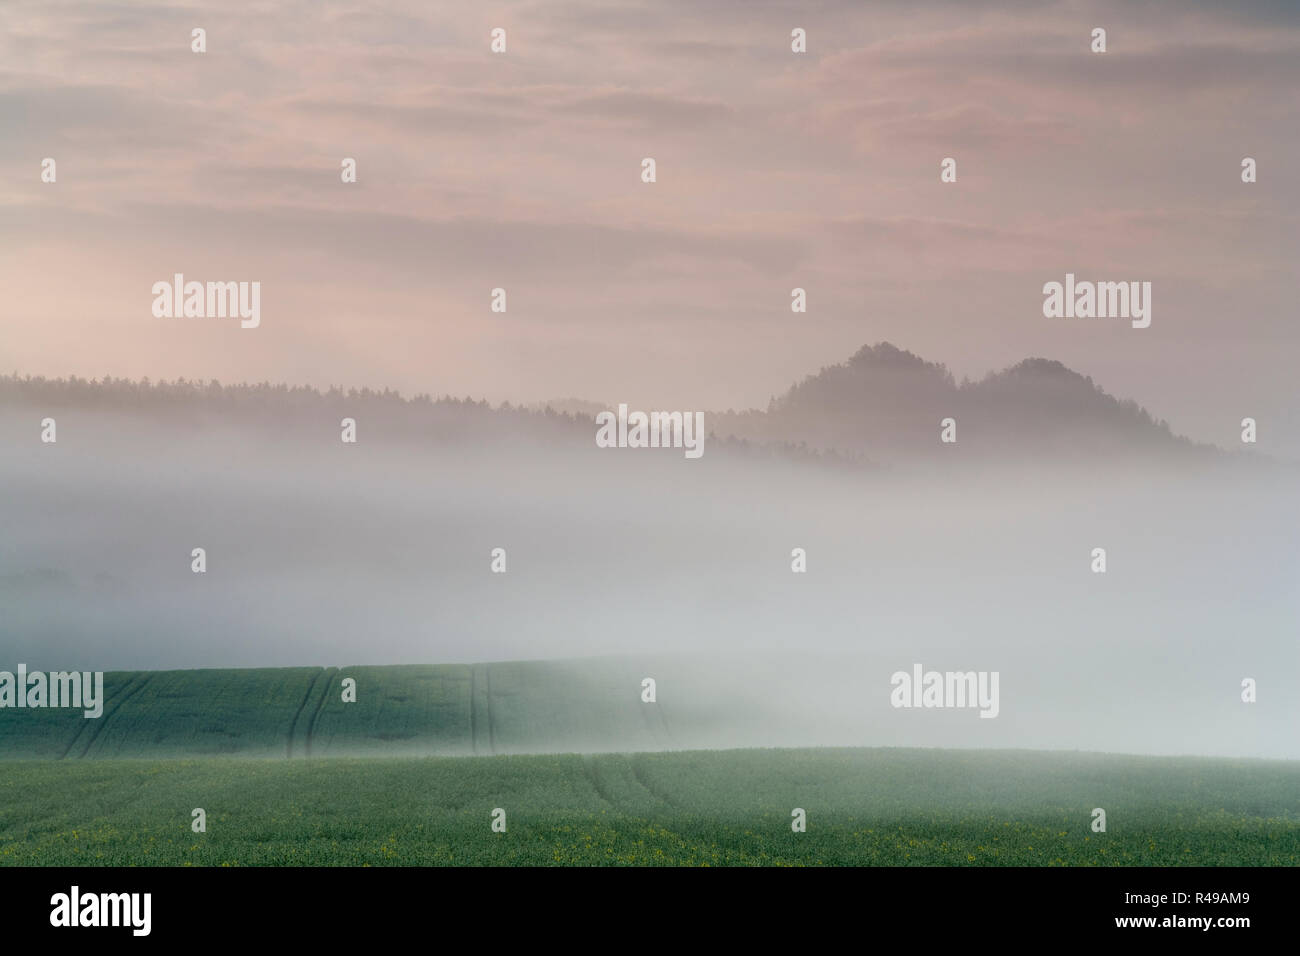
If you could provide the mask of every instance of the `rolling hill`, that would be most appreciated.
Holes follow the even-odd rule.
[[[7,709],[0,712],[0,759],[176,758],[222,756],[293,758],[331,756],[389,756],[657,750],[673,745],[659,705],[640,702],[638,672],[621,663],[590,661],[580,664],[565,662],[510,662],[468,665],[409,665],[324,668],[208,669],[185,671],[126,671],[105,673],[103,717],[87,720],[79,710]],[[343,678],[356,680],[356,702],[343,702]],[[705,731],[708,721],[694,714],[694,730]]]
[[[1189,865],[1295,865],[1300,862],[1300,762],[983,749],[849,748],[682,749],[719,739],[728,722],[748,719],[725,694],[708,703],[643,704],[635,667],[624,660],[463,665],[125,672],[106,674],[104,716],[87,721],[78,710],[0,710],[0,865]],[[356,703],[343,702],[344,677],[356,680]],[[492,813],[506,813],[506,832],[491,829]],[[1107,813],[1107,830],[1092,829],[1097,807]],[[798,810],[806,813],[806,832],[791,830]],[[196,809],[204,811],[205,830],[191,828]]]

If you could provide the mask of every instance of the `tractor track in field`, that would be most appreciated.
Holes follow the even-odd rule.
[[[87,740],[77,757],[84,758],[98,738],[104,731],[107,725],[129,699],[137,694],[144,686],[148,684],[153,676],[153,672],[145,672],[138,683],[128,684],[116,698],[110,708],[106,708],[105,712],[100,719],[93,721],[97,726],[93,727]],[[73,744],[69,744],[69,751],[71,751]]]
[[[476,726],[475,715],[475,702],[477,682],[477,666],[470,664],[469,713],[469,736],[472,755],[478,756],[478,750],[475,730]]]
[[[596,757],[590,754],[582,755],[582,763],[585,774],[597,796],[612,808],[617,808],[617,805],[605,786],[601,783],[596,766]]]
[[[286,758],[293,758],[293,743],[298,723],[314,688],[324,670],[322,669],[313,675],[309,683],[302,699],[290,723],[286,745]]]
[[[650,785],[645,778],[644,773],[638,765],[640,755],[632,754],[627,756],[632,775],[636,782],[656,799],[667,806],[676,810],[684,809],[675,801],[655,787]]]
[[[490,665],[485,665],[484,670],[486,681],[486,692],[485,696],[487,713],[488,739],[490,752],[495,755],[497,752],[495,740],[495,732],[492,708],[491,671]]]
[[[135,673],[107,699],[102,703],[105,710],[114,705],[117,700],[141,679],[141,673]],[[83,720],[66,745],[62,753],[58,759],[66,759],[77,743],[87,732],[92,732],[93,728],[87,725],[87,721]],[[102,713],[100,719],[104,719]]]
[[[647,732],[651,739],[662,749],[670,749],[674,741],[671,732],[668,728],[661,705],[657,702],[651,705],[642,705],[641,710]]]
[[[304,756],[311,757],[312,740],[316,725],[333,681],[335,668],[325,668],[324,673],[325,680],[315,707],[306,727],[304,746]]]
[[[665,712],[661,704],[656,703],[655,710],[659,720],[660,727],[668,745],[671,747],[675,742],[673,734],[667,723]]]
[[[471,666],[470,698],[470,728],[471,750],[474,755],[484,755],[484,749],[479,743],[486,729],[486,753],[492,755],[496,754],[495,731],[491,705],[491,673],[489,664],[476,664]],[[481,686],[483,694],[483,706],[479,707],[478,700]]]

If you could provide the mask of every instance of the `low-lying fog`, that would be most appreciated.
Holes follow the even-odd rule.
[[[110,669],[458,662],[621,655],[676,658],[679,680],[661,683],[659,694],[714,694],[736,717],[717,743],[1018,747],[1300,758],[1300,629],[1297,624],[1300,542],[1292,473],[1254,473],[1249,465],[1200,471],[1019,464],[981,470],[927,466],[924,474],[854,472],[776,459],[738,458],[706,443],[702,459],[687,460],[680,449],[597,449],[593,440],[547,445],[525,439],[419,445],[376,438],[362,420],[356,445],[341,443],[336,419],[286,437],[271,427],[180,426],[120,413],[63,412],[56,445],[39,442],[39,412],[11,405],[0,416],[0,669]],[[999,672],[999,715],[983,720],[976,711],[891,707],[891,674],[923,670]],[[1106,548],[1107,573],[1092,573],[1093,548]],[[791,572],[793,548],[806,549],[807,573]],[[206,549],[207,572],[191,572],[193,548]],[[506,549],[506,574],[490,570],[494,548]],[[1246,678],[1257,681],[1258,702],[1241,701]]]

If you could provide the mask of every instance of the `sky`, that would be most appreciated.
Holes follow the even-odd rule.
[[[1058,359],[1197,439],[1233,444],[1245,415],[1260,421],[1259,450],[1300,455],[1300,395],[1294,385],[1300,333],[1295,313],[1300,63],[1300,5],[1289,3],[771,3],[760,0],[369,4],[306,2],[174,4],[5,2],[0,13],[0,370],[25,374],[242,380],[376,387],[524,402],[565,397],[681,410],[760,406],[801,377],[883,339],[975,378],[1033,355]],[[257,330],[224,320],[155,318],[151,287],[178,272],[198,281],[260,281],[263,317]],[[1152,282],[1152,322],[1044,318],[1042,285],[1070,272],[1085,280]],[[793,287],[807,289],[808,312],[790,312]],[[342,158],[356,158],[358,182],[341,182]],[[1242,158],[1258,161],[1258,182],[1241,182]],[[507,313],[491,312],[491,289],[507,290]],[[943,158],[956,159],[957,182],[939,181]],[[791,52],[793,28],[807,30],[807,53]],[[43,158],[57,160],[57,183],[41,182]],[[656,183],[641,182],[642,158],[656,159]],[[506,52],[490,51],[492,28],[506,29]],[[1107,52],[1091,52],[1093,28],[1107,30]],[[191,52],[192,29],[206,29],[207,52]]]

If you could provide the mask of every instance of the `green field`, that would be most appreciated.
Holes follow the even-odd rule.
[[[0,863],[11,865],[426,865],[430,864],[765,865],[1300,865],[1300,763],[1025,751],[876,748],[692,749],[738,719],[740,703],[669,678],[670,703],[643,704],[639,697],[640,665],[605,661],[430,666],[127,672],[106,675],[104,717],[91,721],[72,711],[5,709],[0,719]],[[343,677],[357,680],[357,702],[342,702]],[[191,832],[191,810],[206,810],[207,832]],[[791,810],[807,812],[807,832],[791,832]],[[1091,831],[1094,807],[1107,811],[1107,832]],[[492,832],[491,813],[506,810],[507,832]]]
[[[1300,865],[1300,767],[1266,762],[998,751],[807,749],[587,755],[289,760],[12,761],[0,773],[0,863],[23,865],[406,865],[470,864],[723,865],[1066,865]],[[207,812],[207,833],[192,833],[189,822],[195,806]],[[1107,809],[1107,833],[1090,831],[1091,809]],[[807,810],[807,833],[791,832],[791,809]],[[505,809],[507,832],[491,832],[491,812]]]
[[[684,739],[675,741],[664,726],[663,706],[640,703],[640,670],[623,661],[539,662],[462,665],[359,666],[346,668],[289,668],[106,672],[103,717],[87,720],[75,709],[0,710],[0,758],[243,757],[396,756],[458,755],[569,751],[659,750],[669,746],[689,746],[691,736],[708,731],[714,719],[708,712],[679,708]],[[356,702],[343,702],[343,678],[356,680]]]

